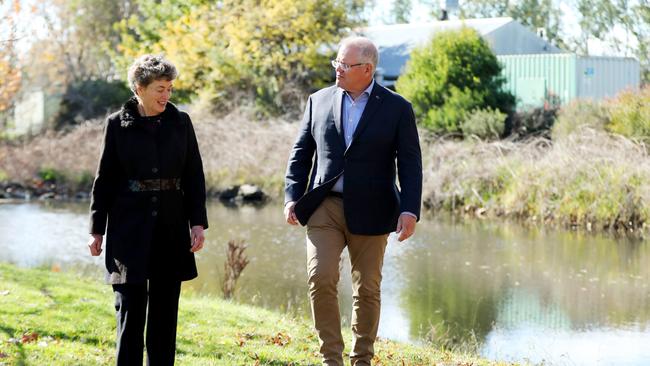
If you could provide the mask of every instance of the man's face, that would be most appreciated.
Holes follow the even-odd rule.
[[[340,63],[346,64],[352,66],[346,71],[340,66],[336,68],[336,85],[345,90],[351,92],[361,92],[369,85],[372,79],[372,65],[369,63],[365,63],[361,58],[359,49],[353,45],[344,45],[339,51],[336,60]]]

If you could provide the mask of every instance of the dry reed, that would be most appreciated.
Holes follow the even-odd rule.
[[[236,283],[242,272],[249,263],[249,260],[244,252],[248,245],[242,240],[230,240],[228,243],[226,260],[224,264],[224,277],[222,287],[223,297],[226,299],[231,299],[234,294]]]

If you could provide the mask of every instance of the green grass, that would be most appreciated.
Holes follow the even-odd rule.
[[[114,347],[115,321],[112,302],[113,296],[110,286],[69,273],[57,273],[42,269],[24,269],[0,263],[0,365],[106,365],[114,363]],[[317,339],[308,322],[266,310],[190,293],[181,295],[177,344],[177,365],[319,365]],[[470,355],[464,355],[422,346],[398,343],[381,339],[377,343],[375,365],[499,365]],[[346,339],[350,339],[350,334],[346,331]]]

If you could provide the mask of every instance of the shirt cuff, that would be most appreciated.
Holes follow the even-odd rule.
[[[417,221],[417,215],[414,214],[410,212],[406,211],[402,212],[401,215],[405,215],[404,214],[414,217]]]

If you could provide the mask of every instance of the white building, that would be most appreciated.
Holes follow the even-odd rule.
[[[437,21],[428,23],[385,25],[362,28],[359,33],[371,39],[379,47],[380,59],[378,67],[379,77],[383,77],[383,85],[392,86],[403,70],[412,50],[429,42],[436,33],[444,31],[457,30],[464,26],[476,30],[487,42],[496,55],[555,53],[561,53],[565,52],[511,18],[507,17],[493,18]]]

